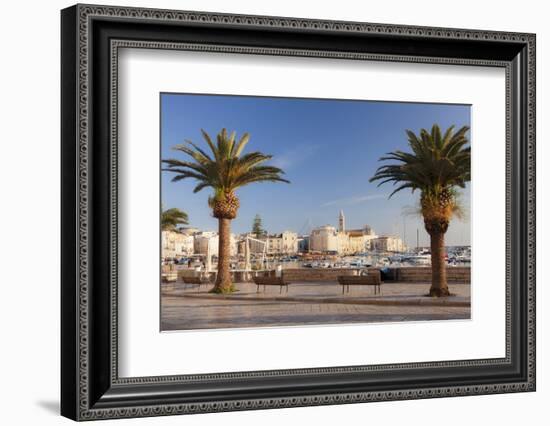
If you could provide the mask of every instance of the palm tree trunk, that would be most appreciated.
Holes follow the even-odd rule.
[[[211,292],[220,293],[229,293],[235,290],[231,280],[230,267],[230,228],[231,220],[226,218],[219,218],[219,239],[218,262],[218,271],[215,285]]]
[[[445,260],[444,233],[439,230],[435,230],[430,233],[431,249],[432,285],[431,283],[430,296],[435,297],[442,297],[450,295],[447,283],[447,268]]]

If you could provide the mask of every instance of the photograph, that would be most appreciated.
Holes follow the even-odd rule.
[[[52,379],[37,381],[41,407],[52,407],[54,399],[41,396],[44,383],[52,383],[62,416],[77,421],[142,418],[200,414],[217,422],[223,416],[281,423],[274,409],[326,406],[324,412],[336,411],[329,424],[362,414],[389,424],[451,417],[461,424],[472,423],[490,405],[502,421],[520,424],[547,395],[538,390],[537,327],[549,321],[537,321],[536,261],[537,159],[536,141],[537,75],[545,75],[537,49],[550,35],[541,14],[528,7],[494,13],[494,7],[473,3],[450,14],[434,5],[395,8],[382,4],[351,8],[339,3],[328,10],[294,2],[292,9],[278,4],[278,8],[191,4],[183,11],[166,4],[124,6],[88,4],[64,5],[53,26],[43,10],[33,24],[56,41],[51,52],[41,44],[32,61],[22,61],[29,70],[60,54],[50,73],[54,84],[31,78],[16,66],[13,109],[28,103],[19,88],[31,84],[37,99],[58,99],[61,105],[33,118],[34,127],[19,123],[13,141],[21,139],[21,129],[49,129],[60,133],[60,151],[34,137],[39,163],[57,176],[58,202],[43,188],[48,173],[27,174],[28,189],[14,191],[35,206],[22,209],[35,214],[37,205],[55,208],[59,260],[46,263],[59,274],[60,292],[38,283],[42,296],[21,299],[61,312],[51,322],[59,336],[45,334],[47,315],[23,315],[15,293],[6,316],[18,326],[10,328],[31,355],[44,339],[57,344],[49,357],[36,365]],[[20,276],[36,271],[42,278],[49,266],[29,265],[21,226],[11,226],[18,242],[9,251],[24,261],[6,270]],[[9,143],[6,157],[17,168],[28,144]],[[20,277],[7,280],[18,293]],[[15,404],[14,416],[30,410]],[[39,226],[40,232],[52,232],[56,227]]]
[[[471,285],[471,254],[471,156],[471,104],[403,102],[376,100],[303,98],[217,94],[161,92],[160,97],[160,173],[159,228],[160,256],[159,283],[160,299],[160,331],[383,323],[416,321],[471,320]]]

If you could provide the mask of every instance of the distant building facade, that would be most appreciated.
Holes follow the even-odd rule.
[[[267,250],[268,254],[296,254],[298,250],[298,237],[296,233],[288,231],[285,231],[280,234],[270,235],[267,238]]]
[[[379,251],[394,252],[402,252],[406,250],[405,246],[403,242],[400,238],[388,236],[381,236],[383,237],[378,237],[373,240],[372,241],[373,250]]]
[[[298,236],[295,232],[288,231],[281,232],[283,233],[261,236],[258,238],[251,234],[246,234],[243,238],[248,238],[251,253],[263,253],[265,249],[266,254],[276,255],[285,254],[296,254],[298,251]]]
[[[219,238],[218,233],[211,231],[203,231],[194,234],[194,246],[195,254],[207,255],[208,253],[212,256],[218,256],[219,250]],[[230,234],[230,255],[233,256],[237,254],[237,241],[234,234]]]
[[[335,227],[328,225],[326,225],[313,229],[310,235],[309,242],[309,250],[313,252],[320,252],[324,253],[329,252],[338,252],[339,246],[339,234]]]
[[[178,231],[167,230],[161,232],[161,256],[163,259],[172,258],[178,258],[194,254],[194,237],[191,235],[184,234]]]
[[[372,249],[372,242],[377,236],[374,232],[370,226],[366,225],[362,228],[349,230],[346,233],[349,239],[346,254],[355,254],[364,252]]]
[[[377,237],[370,226],[366,225],[363,228],[347,230],[344,213],[341,209],[338,219],[338,228],[328,225],[323,226],[313,229],[310,235],[309,242],[309,251],[327,253],[337,253],[341,255],[350,255],[364,252],[371,249],[371,242]]]
[[[371,250],[393,252],[401,252],[406,250],[405,246],[400,238],[389,236],[378,236],[368,224],[358,229],[346,229],[346,221],[344,213],[341,209],[338,216],[338,226],[325,225],[313,229],[309,235],[302,235],[289,231],[276,234],[257,236],[251,233],[242,234],[237,237],[232,233],[230,237],[230,252],[231,256],[246,254],[245,245],[249,248],[251,254],[288,255],[311,252],[345,255],[354,255]],[[187,226],[176,231],[162,231],[162,258],[176,258],[195,254],[217,256],[219,248],[219,240],[218,233],[213,231],[203,231]]]

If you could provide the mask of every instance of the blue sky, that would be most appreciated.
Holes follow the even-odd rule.
[[[187,139],[206,147],[199,130],[203,127],[213,138],[224,127],[240,136],[246,131],[252,135],[245,151],[259,151],[273,155],[272,164],[283,169],[291,183],[256,183],[236,190],[241,202],[238,217],[232,222],[232,231],[238,233],[250,231],[255,214],[262,216],[263,225],[270,233],[290,230],[301,233],[309,231],[313,227],[328,224],[336,226],[340,208],[344,211],[347,228],[358,228],[368,223],[379,235],[396,235],[406,239],[407,244],[416,245],[416,228],[420,230],[420,245],[427,245],[428,239],[420,218],[409,213],[418,203],[418,192],[403,191],[387,199],[393,189],[390,183],[380,187],[367,181],[381,164],[378,160],[383,154],[398,149],[410,152],[404,129],[409,129],[417,133],[421,128],[430,128],[434,122],[442,127],[470,125],[470,106],[462,105],[308,99],[263,97],[174,94],[162,93],[161,98],[161,157],[185,159],[185,154],[170,149]],[[172,173],[162,172],[161,187],[163,208],[179,207],[188,213],[191,226],[206,230],[217,230],[217,220],[212,217],[206,202],[212,190],[207,188],[196,194],[191,193],[196,183],[190,179],[171,183]],[[447,245],[470,244],[470,224],[468,219],[453,221],[447,234]],[[463,202],[468,211],[470,206],[470,191],[468,186],[463,192]]]

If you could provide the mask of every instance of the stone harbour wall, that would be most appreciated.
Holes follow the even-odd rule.
[[[431,282],[431,267],[400,267],[398,268],[390,268],[386,276],[384,277],[386,281],[407,282]],[[450,283],[471,283],[471,267],[447,267],[447,281]]]
[[[338,276],[359,275],[362,269],[358,268],[294,268],[290,269],[283,269],[282,273],[285,280],[291,282],[336,282]],[[400,267],[398,268],[390,268],[381,270],[380,268],[368,268],[369,274],[378,274],[382,273],[381,277],[382,281],[389,282],[408,282],[412,283],[427,282],[431,281],[431,267]],[[449,283],[471,283],[471,271],[470,267],[447,267],[447,278]],[[276,276],[275,270],[263,271],[244,272],[242,271],[232,271],[232,278],[234,282],[250,282],[253,276]],[[205,276],[205,273],[190,269],[182,269],[177,271],[177,276],[179,282],[184,276]],[[212,271],[209,274],[212,281],[215,281],[216,272]]]
[[[357,268],[298,268],[294,269],[283,269],[283,278],[287,281],[291,282],[326,281],[337,281],[337,277],[340,276],[359,275],[361,269]],[[373,274],[380,273],[378,268],[368,268],[369,274]]]

